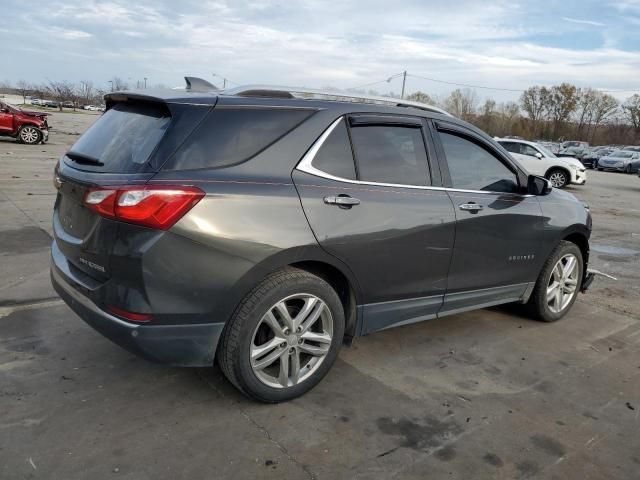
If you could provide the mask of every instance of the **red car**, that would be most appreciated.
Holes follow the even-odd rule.
[[[47,119],[48,113],[40,112],[26,111],[8,104],[0,101],[0,136],[9,136],[15,138],[21,143],[32,144],[44,143],[48,140],[49,130]]]

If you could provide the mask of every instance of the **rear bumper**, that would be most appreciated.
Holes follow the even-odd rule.
[[[52,257],[51,270],[51,280],[55,290],[70,308],[88,324],[110,340],[129,351],[149,360],[170,365],[200,367],[213,365],[217,343],[224,327],[223,323],[173,325],[140,325],[127,322],[102,310],[85,295],[78,290],[76,282],[60,268],[56,264],[55,258]]]

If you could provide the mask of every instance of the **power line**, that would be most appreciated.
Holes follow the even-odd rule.
[[[406,76],[417,78],[437,83],[455,86],[488,90],[503,91],[517,93],[521,93],[527,90],[523,89],[517,89],[471,84],[447,81],[421,75],[413,74],[407,72]],[[382,83],[387,82],[398,77],[403,76],[403,72],[392,75],[386,79],[350,88],[351,89],[357,89]],[[603,93],[635,93],[640,92],[640,89],[625,89],[605,90],[593,88]]]
[[[506,88],[485,86],[470,84],[451,82],[418,75],[407,73],[407,76],[409,76],[438,83],[456,86],[460,86],[464,87],[482,89],[504,91],[521,93],[525,90],[519,89],[512,89]]]
[[[377,81],[357,86],[355,86],[347,88],[347,90],[354,90],[374,85],[382,83],[388,83],[393,79],[401,76],[405,73],[401,72],[400,73],[394,74],[382,80]]]

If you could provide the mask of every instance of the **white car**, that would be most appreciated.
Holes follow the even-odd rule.
[[[572,157],[558,157],[542,145],[536,143],[523,140],[500,138],[495,138],[516,160],[522,167],[530,173],[536,175],[543,176],[549,180],[555,188],[563,188],[570,184],[583,185],[586,183],[586,170],[583,164],[578,160]]]
[[[98,109],[98,107],[93,105],[86,105],[82,108],[85,110],[92,111],[97,111]]]

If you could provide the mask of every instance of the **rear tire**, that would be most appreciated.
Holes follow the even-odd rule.
[[[345,320],[343,306],[335,290],[324,280],[303,270],[288,268],[268,276],[244,298],[227,324],[218,347],[217,360],[224,374],[231,383],[247,396],[266,403],[276,403],[290,400],[306,393],[319,383],[334,363],[343,340]]]
[[[627,165],[625,169],[625,173],[627,174],[631,174],[632,172],[631,165]]]
[[[552,183],[553,187],[561,189],[566,187],[570,182],[570,178],[568,174],[564,170],[558,169],[552,169],[547,175],[547,179]]]
[[[26,144],[32,145],[37,144],[42,140],[43,136],[42,132],[36,127],[31,125],[24,125],[19,129],[17,137],[19,142]]]
[[[576,244],[566,241],[561,241],[545,263],[537,280],[531,296],[526,305],[528,312],[533,318],[547,322],[554,322],[563,317],[571,308],[577,297],[583,276],[584,263],[581,251]]]

